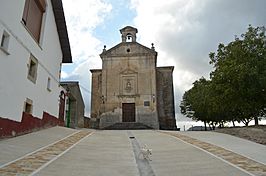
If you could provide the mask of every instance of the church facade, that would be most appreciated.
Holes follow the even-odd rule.
[[[100,55],[102,62],[102,69],[91,69],[92,77],[91,110],[91,118],[98,124],[98,128],[103,129],[118,123],[140,123],[154,129],[160,129],[175,130],[176,126],[174,104],[173,81],[172,74],[174,67],[157,67],[157,53],[153,45],[149,48],[136,42],[136,37],[137,29],[130,26],[128,26],[120,30],[122,37],[122,42],[113,47],[108,50],[104,47],[103,51]]]

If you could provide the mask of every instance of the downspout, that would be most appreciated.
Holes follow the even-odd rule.
[[[71,108],[70,103],[71,105],[70,101],[71,102],[69,97],[68,101],[69,99],[68,103],[68,107],[67,118],[67,126],[69,129],[70,125],[70,106]]]
[[[68,100],[68,104],[67,119],[67,123],[66,125],[69,129],[70,125],[70,112],[71,108],[70,110],[71,105],[70,94],[70,90],[68,86],[67,86],[66,90],[67,92]]]

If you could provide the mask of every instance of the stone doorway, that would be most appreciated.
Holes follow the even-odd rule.
[[[123,103],[122,106],[122,122],[135,122],[135,103]]]

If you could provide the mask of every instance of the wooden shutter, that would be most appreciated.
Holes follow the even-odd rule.
[[[25,25],[26,25],[26,24],[28,13],[30,0],[26,0],[25,3],[23,14],[22,20]]]
[[[41,30],[43,13],[45,12],[46,8],[46,4],[45,0],[26,0],[24,10],[22,19],[24,23],[28,29],[35,39],[39,42]]]
[[[44,13],[46,9],[46,4],[45,0],[35,0],[35,1],[42,12]]]

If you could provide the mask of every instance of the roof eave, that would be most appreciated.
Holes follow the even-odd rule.
[[[62,61],[62,63],[72,63],[72,57],[69,40],[66,23],[64,13],[62,2],[61,0],[51,0],[52,5],[55,18],[55,20],[59,37],[59,39],[63,56]]]

